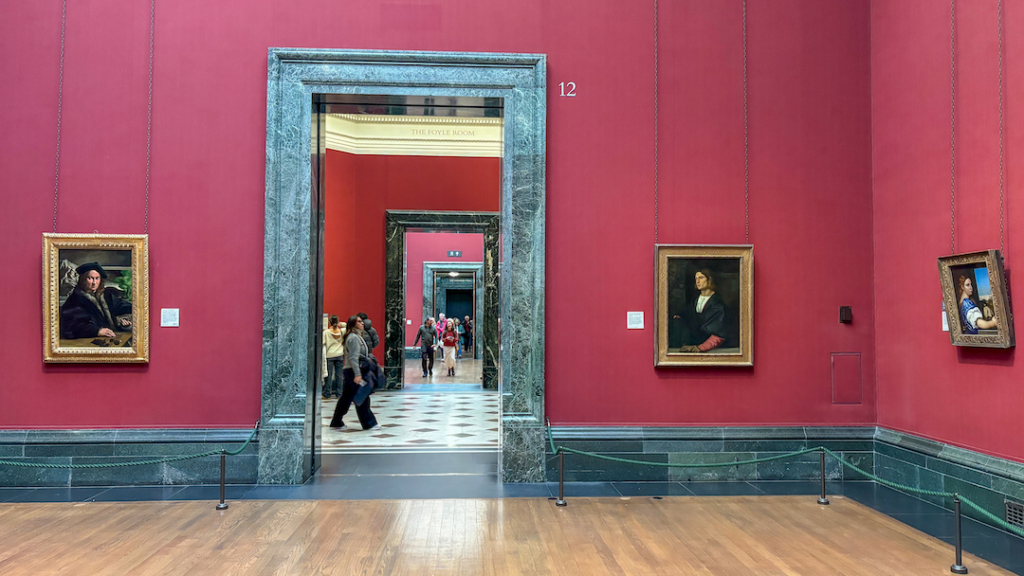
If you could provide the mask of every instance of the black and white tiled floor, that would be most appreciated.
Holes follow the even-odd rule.
[[[369,431],[361,430],[353,406],[345,417],[347,429],[339,431],[329,428],[337,400],[324,400],[322,408],[322,454],[332,454],[354,452],[406,451],[417,450],[495,450],[499,449],[500,411],[498,392],[482,391],[467,385],[467,391],[425,392],[409,390],[375,392],[371,397],[371,407],[382,429]],[[449,387],[457,390],[457,384]]]

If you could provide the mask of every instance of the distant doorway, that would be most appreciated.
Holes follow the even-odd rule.
[[[450,318],[461,319],[472,315],[473,305],[473,293],[472,289],[446,289],[446,307],[445,311],[446,317]]]

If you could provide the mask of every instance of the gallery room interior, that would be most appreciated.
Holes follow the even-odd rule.
[[[920,573],[969,567],[973,573],[1024,573],[1024,372],[1016,366],[1013,307],[1024,150],[1024,0],[697,0],[317,2],[7,1],[0,2],[3,87],[0,91],[0,222],[9,241],[0,258],[9,273],[5,384],[0,387],[0,540],[13,543],[0,572],[31,575],[68,566],[105,541],[131,546],[77,565],[91,574],[226,573],[238,567],[216,550],[249,539],[253,573],[349,573],[383,566],[396,573],[767,573],[786,565],[796,573]],[[32,547],[56,523],[79,526],[60,558]],[[362,311],[375,333],[326,329],[333,314],[344,323]],[[247,529],[276,518],[277,538]],[[435,322],[459,317],[449,341]],[[355,521],[374,528],[346,540]]]

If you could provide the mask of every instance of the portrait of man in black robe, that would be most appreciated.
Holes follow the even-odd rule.
[[[132,311],[132,303],[122,298],[117,289],[109,289],[103,284],[109,275],[99,263],[92,262],[77,266],[78,281],[75,287],[61,306],[60,321],[60,334],[62,339],[105,338],[116,338],[119,332],[129,332],[133,329],[130,318]]]
[[[671,259],[669,266],[669,295],[668,326],[669,350],[684,353],[736,353],[739,347],[739,319],[736,313],[739,296],[739,267],[736,259],[706,259]]]

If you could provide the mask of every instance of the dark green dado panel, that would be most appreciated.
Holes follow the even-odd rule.
[[[552,434],[556,445],[603,455],[655,463],[685,464],[690,463],[738,462],[798,451],[802,449],[823,446],[837,453],[856,466],[885,480],[924,490],[962,494],[998,517],[1005,519],[1005,505],[1007,501],[1024,503],[1024,464],[877,427],[697,427],[675,428],[651,427],[553,427]],[[565,454],[565,480],[574,482],[641,481],[818,480],[820,476],[820,456],[812,453],[784,460],[710,468],[680,467],[620,463],[572,454]],[[828,481],[869,480],[864,476],[827,456],[826,477]],[[545,476],[551,483],[558,480],[558,459],[547,446]],[[952,510],[952,502],[949,498],[920,496],[924,499]],[[965,505],[962,512],[983,522],[983,517]]]
[[[869,472],[873,467],[873,427],[561,427],[552,429],[555,445],[627,459],[676,464],[724,462],[736,462],[772,456],[823,445]],[[779,461],[710,468],[697,468],[626,464],[566,453],[566,481],[703,481],[744,480],[817,480],[820,476],[820,457],[813,453]],[[866,479],[852,470],[846,470],[834,459],[826,458],[826,476],[829,481]],[[546,477],[548,481],[558,481],[558,460],[548,447],[546,458]]]
[[[0,430],[0,459],[16,462],[62,464],[109,464],[176,457],[223,449],[236,450],[249,437],[251,430],[227,429],[161,429],[127,430]],[[219,455],[166,463],[104,468],[75,469],[63,468],[30,468],[0,464],[0,486],[8,487],[29,486],[33,487],[215,484],[219,483],[220,467]],[[227,457],[226,482],[233,484],[253,484],[257,477],[258,442],[254,440],[240,455]]]
[[[1005,520],[1005,504],[1007,500],[1024,504],[1024,464],[990,456],[911,435],[878,428],[875,437],[875,474],[884,479],[921,489],[962,494],[995,515]],[[949,509],[953,508],[952,499],[923,496],[920,497]],[[967,506],[962,506],[963,513],[983,522],[987,521]]]

